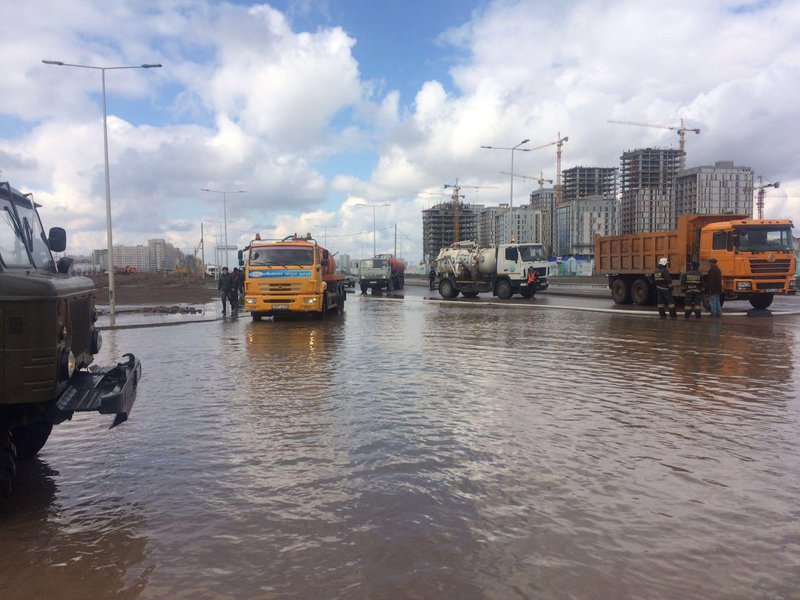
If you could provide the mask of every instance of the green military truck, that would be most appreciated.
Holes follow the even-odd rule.
[[[111,428],[127,419],[135,400],[141,372],[140,362],[131,354],[125,354],[124,361],[112,367],[100,368],[92,364],[94,356],[101,349],[102,337],[95,325],[97,317],[95,306],[96,289],[90,279],[70,274],[72,259],[64,257],[55,262],[52,252],[63,252],[66,246],[66,232],[56,226],[45,235],[35,203],[30,194],[23,194],[5,182],[0,182],[0,499],[9,493],[19,460],[35,456],[47,441],[53,426],[71,418],[75,411],[91,411],[115,415]]]

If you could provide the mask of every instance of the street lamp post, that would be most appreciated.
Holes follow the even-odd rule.
[[[515,146],[508,147],[492,146],[480,146],[488,150],[511,150],[511,183],[508,202],[509,228],[514,227],[513,218],[514,220],[514,151],[518,150],[521,152],[531,152],[530,148],[520,148],[523,144],[527,144],[530,141],[527,137]]]
[[[377,204],[371,204],[361,203],[354,206],[367,207],[371,207],[373,210],[373,257],[376,256],[376,222],[375,209],[378,207],[389,206],[389,203]]]
[[[107,235],[107,261],[109,280],[109,297],[110,325],[115,326],[115,291],[111,211],[110,186],[107,123],[106,88],[105,83],[105,72],[109,70],[162,68],[162,64],[146,64],[131,66],[123,66],[101,67],[97,66],[66,63],[61,61],[47,60],[42,59],[44,64],[97,70],[101,70],[102,90],[103,125],[105,172],[105,188]]]
[[[323,245],[327,250],[327,229],[330,228],[335,228],[338,226],[334,225],[316,225],[316,227],[323,227],[324,231],[324,241]]]
[[[226,198],[227,194],[237,194],[248,193],[244,190],[226,191],[209,189],[207,188],[201,188],[202,191],[213,193],[222,194],[223,198],[223,212],[224,232],[225,254],[225,267],[228,267],[228,253],[229,249],[228,247],[227,224],[227,219]]]

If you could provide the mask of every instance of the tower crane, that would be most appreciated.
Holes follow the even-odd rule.
[[[486,186],[460,185],[457,177],[454,184],[444,184],[444,189],[452,189],[451,197],[452,197],[454,209],[454,242],[459,242],[459,198],[464,198],[465,196],[460,193],[461,189],[480,189]]]
[[[557,146],[557,162],[556,196],[556,205],[560,204],[561,200],[561,156],[563,143],[569,140],[568,136],[562,137],[560,131],[557,134],[557,140],[530,149],[535,150],[555,145]]]
[[[779,188],[780,186],[780,182],[775,182],[764,184],[763,181],[763,177],[759,175],[758,177],[759,185],[753,187],[755,192],[757,189],[757,206],[758,220],[763,220],[765,189],[770,187]]]
[[[553,180],[543,178],[543,174],[540,170],[540,176],[538,177],[517,174],[515,173],[513,174],[515,177],[519,177],[524,179],[528,179],[536,181],[539,185],[539,189],[543,189],[544,184],[545,182],[553,184]],[[500,173],[506,175],[511,175],[513,173],[501,171]]]
[[[685,136],[686,132],[693,132],[697,134],[701,133],[699,128],[689,128],[685,127],[683,117],[680,120],[680,126],[671,126],[652,124],[637,122],[618,120],[606,120],[610,123],[631,125],[648,127],[666,129],[676,131],[679,137],[679,149],[685,153]]]

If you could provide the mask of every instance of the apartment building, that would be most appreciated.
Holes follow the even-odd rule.
[[[673,187],[677,174],[684,168],[685,154],[682,150],[646,148],[625,152],[621,157],[621,197],[619,211],[620,234],[624,234],[674,229],[677,221]]]
[[[676,175],[674,190],[677,215],[688,214],[741,214],[751,217],[753,213],[753,191],[754,181],[752,168],[734,165],[733,161],[716,161],[713,166],[700,166],[682,170]]]

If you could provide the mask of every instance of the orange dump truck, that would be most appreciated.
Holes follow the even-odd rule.
[[[245,250],[239,252],[239,264],[244,267],[244,305],[254,321],[259,321],[265,316],[296,314],[313,314],[322,320],[328,311],[338,311],[343,309],[346,297],[344,276],[336,273],[335,260],[328,250],[319,246],[309,233],[306,237],[299,237],[295,234],[278,241],[261,240],[258,235]]]
[[[772,303],[774,295],[796,294],[795,262],[792,243],[792,222],[788,220],[753,220],[744,215],[683,215],[678,217],[678,226],[675,230],[595,238],[595,273],[607,275],[613,301],[618,304],[634,303],[641,306],[652,304],[655,295],[652,275],[656,269],[659,258],[669,258],[669,270],[673,275],[674,296],[682,298],[678,274],[686,271],[692,260],[700,261],[703,274],[708,271],[710,257],[716,258],[722,274],[724,294],[722,300],[749,300],[754,308],[766,308]]]

